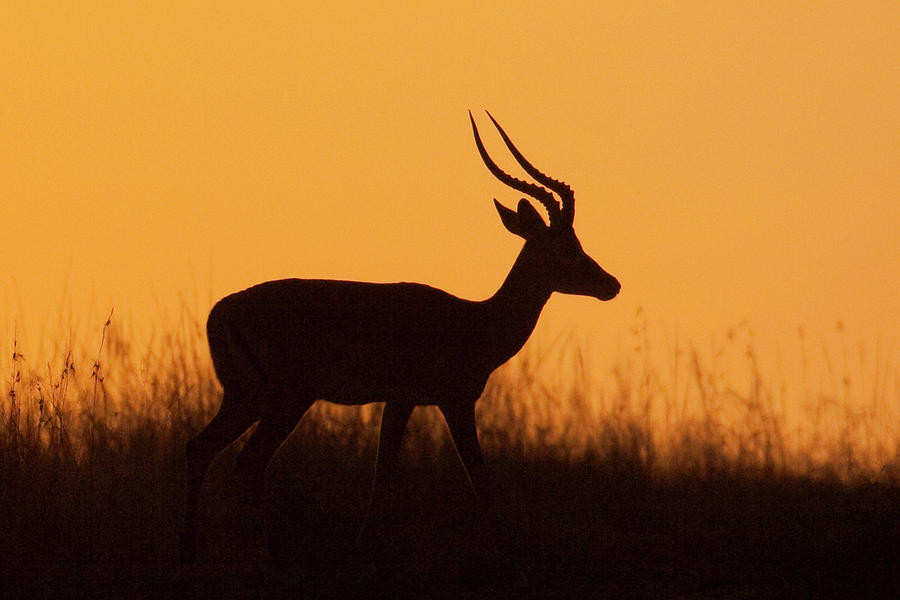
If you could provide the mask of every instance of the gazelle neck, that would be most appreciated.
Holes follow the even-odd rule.
[[[534,329],[541,312],[552,292],[551,288],[547,280],[547,269],[537,248],[530,243],[526,242],[505,280],[494,295],[482,303],[487,315],[486,333],[491,337],[485,342],[495,356],[498,366],[516,354],[523,346]]]

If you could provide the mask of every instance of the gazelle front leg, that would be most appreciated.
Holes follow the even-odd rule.
[[[383,408],[373,484],[368,509],[357,540],[357,545],[366,556],[367,560],[374,559],[375,545],[384,540],[385,512],[390,483],[396,475],[398,460],[403,435],[414,405],[405,403],[388,401]]]
[[[496,526],[496,519],[493,495],[481,447],[478,439],[475,419],[474,402],[448,405],[440,405],[440,409],[448,425],[453,442],[465,468],[470,483],[482,508]]]
[[[486,520],[489,530],[491,549],[499,560],[510,579],[507,583],[510,589],[521,590],[529,586],[528,579],[517,566],[509,561],[505,549],[506,537],[497,515],[495,501],[482,450],[478,439],[475,418],[474,402],[447,405],[441,405],[440,408],[448,425],[453,441],[467,473],[471,485],[477,497],[483,516]]]

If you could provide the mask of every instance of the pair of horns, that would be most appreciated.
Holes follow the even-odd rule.
[[[523,169],[541,185],[527,182],[516,178],[501,170],[486,152],[473,117],[469,110],[470,119],[477,147],[480,155],[487,168],[495,177],[508,186],[529,196],[540,202],[548,212],[551,228],[564,227],[571,227],[574,220],[574,192],[567,184],[547,176],[534,167],[518,150],[502,128],[489,112],[485,111],[495,126],[510,152]],[[561,205],[551,191],[559,195],[561,201]]]

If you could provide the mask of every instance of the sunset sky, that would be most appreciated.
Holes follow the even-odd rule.
[[[490,110],[533,164],[574,187],[578,201],[575,227],[586,250],[624,285],[613,302],[555,296],[546,307],[540,335],[552,337],[572,331],[599,344],[625,336],[639,306],[654,321],[698,340],[747,319],[757,331],[790,337],[798,326],[827,331],[839,320],[861,338],[896,338],[900,328],[900,4],[894,2],[683,2],[555,2],[398,3],[390,9],[371,3],[13,2],[0,10],[0,190],[4,224],[0,253],[4,348],[12,335],[51,330],[63,305],[79,319],[102,321],[109,309],[140,327],[185,300],[204,314],[217,297],[264,280],[291,276],[427,283],[467,298],[486,298],[500,285],[522,243],[501,226],[490,199],[514,206],[520,195],[491,178],[476,153],[466,111],[472,108],[489,151],[504,168],[521,176],[481,109]]]

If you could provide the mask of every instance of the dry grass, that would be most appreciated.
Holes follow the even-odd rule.
[[[535,598],[579,589],[611,596],[705,594],[720,588],[743,595],[820,594],[842,589],[841,574],[853,566],[855,591],[897,590],[899,418],[896,368],[880,351],[824,352],[825,381],[813,383],[806,370],[793,376],[765,373],[746,326],[727,333],[711,353],[673,343],[655,353],[645,324],[639,321],[617,363],[598,373],[575,346],[541,354],[528,350],[493,376],[478,409],[479,429],[512,537],[510,551],[532,576]],[[199,319],[186,314],[139,349],[111,318],[95,340],[71,340],[39,360],[13,338],[7,347],[0,421],[0,531],[3,540],[0,589],[8,597],[25,597],[41,589],[53,596],[167,596],[181,514],[184,442],[209,420],[220,402]],[[349,408],[318,403],[275,459],[269,473],[273,503],[281,508],[282,527],[296,533],[296,560],[326,570],[346,553],[366,503],[379,409],[374,406]],[[418,409],[411,422],[403,455],[407,490],[398,500],[399,551],[411,577],[440,590],[466,577],[479,560],[477,528],[469,520],[462,476],[436,410]],[[234,518],[227,510],[228,457],[213,466],[206,496],[207,539],[204,548],[212,563],[228,564],[246,559]],[[205,589],[208,596],[267,595],[227,576]],[[349,589],[326,586],[310,596],[339,597]]]

